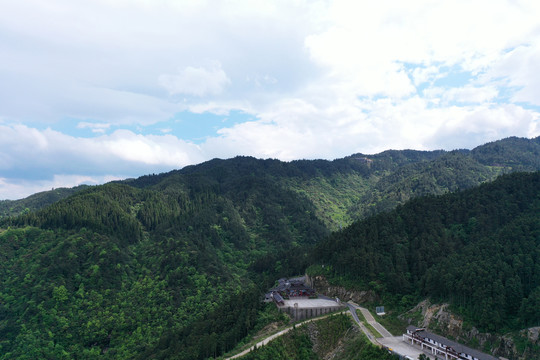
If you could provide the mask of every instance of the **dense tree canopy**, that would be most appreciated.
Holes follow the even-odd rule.
[[[451,301],[485,328],[514,327],[538,324],[540,301],[538,174],[506,176],[494,183],[464,193],[413,200],[391,212],[345,227],[355,219],[390,209],[418,196],[443,193],[475,186],[508,171],[537,169],[539,140],[510,138],[470,151],[388,151],[374,155],[357,154],[343,159],[286,162],[240,157],[228,160],[214,160],[180,170],[97,186],[43,193],[18,201],[0,201],[0,359],[73,358],[156,358],[201,359],[218,356],[232,349],[242,338],[262,325],[260,296],[277,278],[301,273],[309,264],[308,255],[317,243],[313,259],[336,277],[349,277],[399,298],[427,295]],[[340,226],[346,229],[326,238]]]
[[[259,160],[248,157],[239,157],[227,160],[214,159],[205,163],[166,173],[122,181],[134,187],[168,191],[172,188],[197,192],[204,187],[210,192],[244,193],[239,185],[257,180],[262,183],[271,183],[275,186],[290,190],[308,199],[314,206],[314,213],[332,231],[348,225],[355,220],[388,210],[415,197],[430,194],[441,194],[471,187],[494,179],[499,175],[506,172],[540,170],[540,137],[529,139],[512,137],[483,145],[472,150],[442,151],[389,150],[375,155],[357,154],[333,161],[319,160],[300,160],[289,162],[274,160]],[[58,189],[33,195],[25,199],[14,201],[0,201],[0,218],[37,210],[84,188]]]
[[[238,177],[236,182],[219,187],[210,179],[166,179],[167,184],[145,189],[118,183],[89,188],[41,210],[5,220],[0,238],[0,358],[73,358],[75,353],[80,358],[168,358],[201,359],[228,351],[255,326],[260,306],[260,295],[278,277],[301,272],[305,264],[306,246],[326,236],[329,232],[313,214],[313,207],[307,200],[264,179]],[[200,347],[201,338],[212,347]]]
[[[499,330],[504,327],[512,329],[540,324],[540,310],[538,298],[540,291],[540,172],[528,174],[522,173],[504,176],[492,183],[459,193],[418,198],[392,211],[361,221],[317,244],[314,253],[315,262],[325,265],[331,276],[346,276],[367,287],[370,282],[378,284],[378,289],[398,296],[419,295],[452,302],[484,329]]]

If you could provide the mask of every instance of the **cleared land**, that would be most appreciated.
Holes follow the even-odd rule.
[[[284,300],[284,307],[294,307],[295,304],[298,304],[298,308],[316,308],[335,307],[340,305],[336,301],[324,299],[309,299],[297,298],[299,299]]]

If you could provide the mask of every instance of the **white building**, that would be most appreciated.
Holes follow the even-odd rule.
[[[409,342],[413,345],[421,346],[422,350],[430,351],[432,354],[447,360],[498,360],[497,358],[474,349],[469,348],[460,344],[447,339],[443,337],[429,332],[422,328],[418,328],[414,326],[407,326],[407,334],[403,334],[403,340]]]

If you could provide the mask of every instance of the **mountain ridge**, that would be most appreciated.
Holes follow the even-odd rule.
[[[540,137],[531,139],[512,137],[478,146],[471,150],[435,151],[401,150],[387,150],[377,154],[369,155],[358,153],[343,158],[332,160],[297,160],[286,162],[273,159],[260,159],[244,156],[223,160],[217,159],[160,174],[145,175],[138,178],[114,181],[140,188],[152,187],[165,189],[168,183],[202,181],[217,188],[230,186],[226,179],[242,178],[244,182],[253,177],[266,178],[287,189],[292,190],[308,198],[316,207],[317,215],[329,229],[336,230],[357,220],[390,209],[414,197],[430,194],[440,194],[467,188],[492,180],[504,173],[516,171],[534,171],[540,169]],[[60,197],[53,197],[44,192],[24,199],[13,201],[0,201],[0,219],[39,209],[76,192],[74,187],[73,192],[66,192]],[[41,195],[41,200],[31,201]]]

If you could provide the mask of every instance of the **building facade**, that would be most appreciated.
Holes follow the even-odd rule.
[[[498,360],[497,358],[474,349],[472,349],[438,335],[429,332],[422,328],[418,328],[414,326],[408,326],[405,334],[403,334],[403,340],[409,342],[413,345],[420,346],[423,350],[428,351],[432,354],[440,358],[447,360]]]

